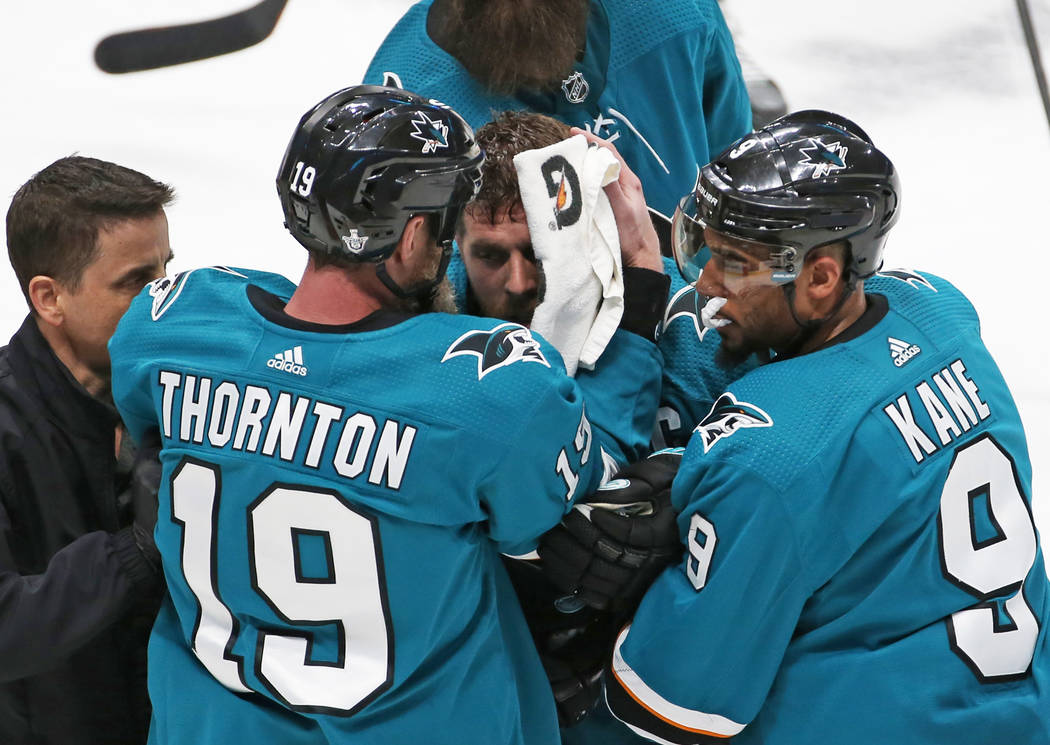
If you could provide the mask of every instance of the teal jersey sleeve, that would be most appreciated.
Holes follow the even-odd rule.
[[[811,588],[806,573],[791,512],[781,504],[778,491],[753,474],[731,464],[714,465],[700,473],[693,459],[685,464],[674,484],[676,501],[685,500],[678,520],[689,551],[683,563],[664,573],[645,596],[631,626],[622,633],[614,650],[609,696],[615,714],[624,690],[672,727],[716,737],[735,737],[757,715],[775,678]],[[663,734],[659,725],[651,733]]]
[[[559,384],[523,408],[520,430],[511,438],[512,446],[507,448],[502,457],[494,461],[490,472],[481,482],[479,490],[482,506],[488,517],[488,534],[499,545],[501,552],[514,556],[526,554],[535,549],[540,536],[558,522],[576,499],[594,491],[600,483],[603,473],[601,448],[585,409],[581,390],[566,375]],[[522,494],[534,494],[535,498],[523,505]]]
[[[621,466],[644,457],[647,453],[659,403],[661,374],[663,369],[663,358],[656,344],[634,333],[620,329],[616,331],[593,370],[577,370],[576,380],[586,400],[588,415],[598,431],[603,451],[617,461]]]

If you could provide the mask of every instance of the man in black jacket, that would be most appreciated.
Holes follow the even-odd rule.
[[[107,342],[131,300],[146,283],[162,275],[171,255],[164,207],[172,201],[173,189],[138,172],[105,161],[75,156],[58,160],[31,178],[15,195],[7,215],[7,243],[11,262],[31,311],[0,356],[0,741],[6,745],[119,745],[145,742],[150,712],[145,685],[145,648],[161,583],[149,512],[155,517],[156,456],[135,457],[134,445],[125,437],[111,399]]]

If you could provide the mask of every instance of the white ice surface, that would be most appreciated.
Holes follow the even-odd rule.
[[[903,212],[887,249],[888,264],[932,271],[950,279],[972,299],[983,320],[983,335],[1010,384],[1024,419],[1034,466],[1034,510],[1043,535],[1050,535],[1047,457],[1050,450],[1050,354],[1044,320],[1050,235],[1041,221],[1050,218],[1050,139],[1013,0],[791,0],[726,0],[740,31],[739,43],[779,82],[792,108],[824,107],[853,117],[897,163],[904,183]],[[105,75],[92,65],[94,43],[113,31],[203,19],[242,9],[256,0],[138,0],[36,0],[5,3],[0,15],[0,202],[5,210],[12,194],[32,173],[58,157],[76,152],[129,165],[175,185],[180,197],[169,213],[175,270],[216,263],[267,268],[297,280],[306,257],[283,230],[273,179],[297,117],[328,92],[360,80],[370,56],[410,0],[291,0],[271,38],[238,54],[164,70],[121,76]],[[4,260],[0,269],[0,343],[14,332],[26,311],[13,274]],[[1050,55],[1050,0],[1030,0],[1042,43]]]

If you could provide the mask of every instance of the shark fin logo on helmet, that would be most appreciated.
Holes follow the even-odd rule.
[[[937,292],[936,288],[931,284],[929,280],[917,272],[905,269],[887,269],[878,271],[876,276],[882,276],[898,280],[906,283],[916,288],[924,287],[934,292]]]
[[[842,170],[847,167],[846,159],[848,148],[836,141],[826,145],[816,138],[809,138],[811,146],[801,148],[801,152],[807,159],[798,162],[802,165],[810,165],[814,167],[811,177],[815,179],[823,177],[835,171]]]
[[[153,281],[147,285],[149,294],[152,298],[151,317],[153,321],[158,321],[176,301],[192,274],[201,269],[195,269],[181,272],[171,277],[163,277]],[[246,275],[224,266],[214,266],[201,268],[227,273],[242,278],[247,279]]]
[[[488,331],[478,330],[468,332],[457,339],[447,350],[442,360],[443,363],[454,357],[462,355],[475,355],[478,359],[478,376],[479,380],[492,371],[519,362],[538,362],[549,368],[551,366],[543,354],[538,343],[527,328],[517,324],[503,323]]]
[[[704,453],[708,452],[719,440],[730,436],[740,429],[747,427],[770,427],[774,424],[770,416],[760,408],[750,403],[738,401],[732,393],[726,392],[717,399],[709,412],[693,431],[703,437]]]
[[[422,154],[435,153],[439,148],[449,148],[447,137],[450,127],[439,118],[432,119],[420,110],[418,119],[410,120],[416,130],[409,134],[412,138],[423,141]]]

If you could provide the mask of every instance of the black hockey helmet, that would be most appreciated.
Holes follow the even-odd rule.
[[[475,141],[473,130],[455,111],[440,103],[397,88],[361,85],[343,89],[325,98],[301,118],[284,156],[276,182],[287,228],[304,247],[355,260],[381,262],[392,254],[411,215],[429,214],[437,218],[436,234],[442,249],[449,250],[461,208],[474,197],[480,182],[480,166],[485,158]]]
[[[736,238],[768,245],[772,280],[780,285],[794,281],[809,249],[844,240],[850,249],[847,276],[850,282],[870,276],[879,269],[888,232],[898,219],[901,186],[895,167],[858,125],[840,115],[817,109],[793,112],[736,141],[700,171],[694,192],[682,199],[673,222],[673,247],[680,271],[688,280],[694,280],[702,268],[704,226]]]

